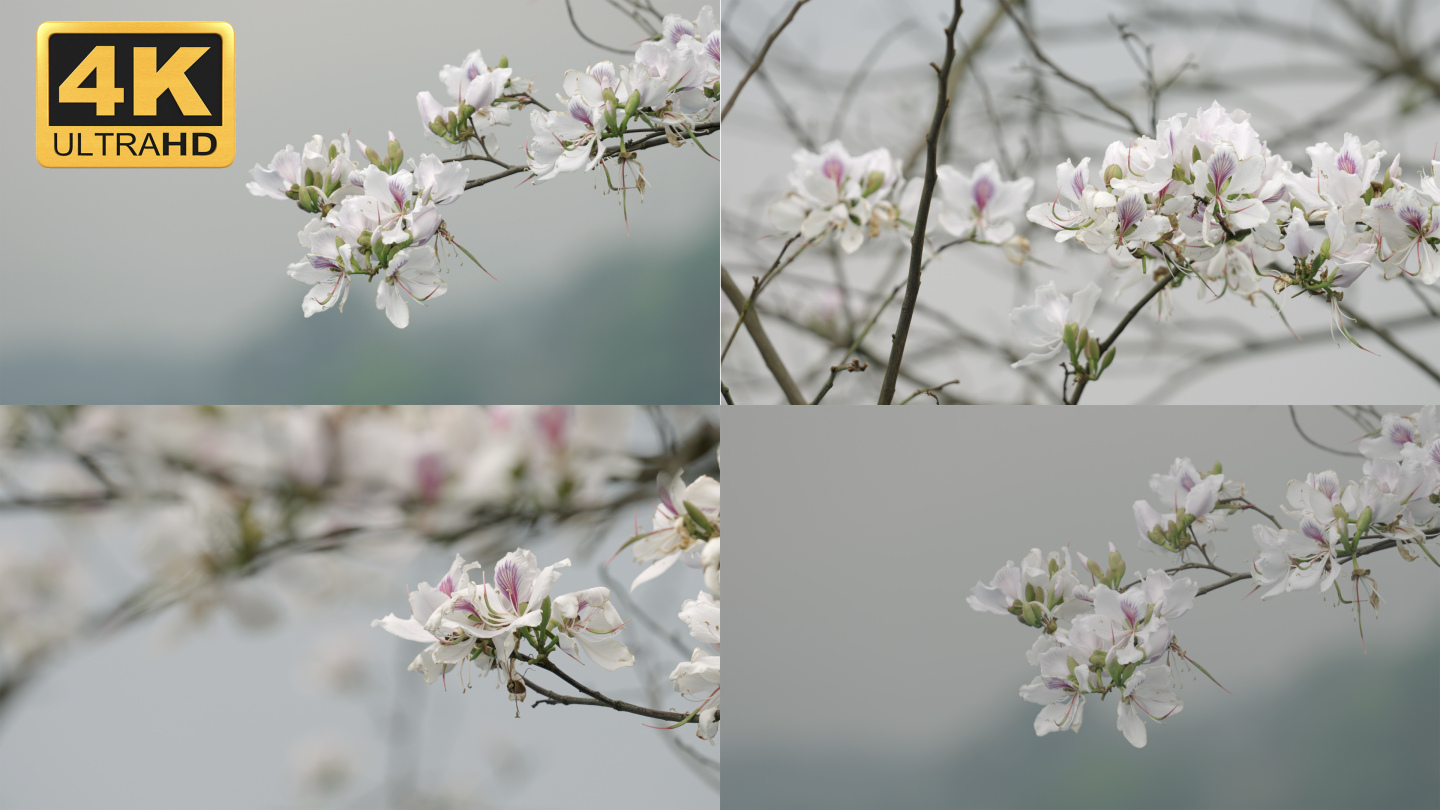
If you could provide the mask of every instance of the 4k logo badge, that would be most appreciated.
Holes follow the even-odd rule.
[[[234,50],[232,26],[222,22],[46,22],[37,31],[36,155],[42,167],[227,167],[234,161]]]

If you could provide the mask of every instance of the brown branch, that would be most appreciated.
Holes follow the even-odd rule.
[[[726,103],[721,112],[721,122],[735,103],[744,87],[760,66],[774,42],[794,18],[800,7],[806,4],[809,0],[797,0],[789,13],[771,34],[760,51],[733,90],[728,93]]]
[[[944,29],[946,37],[946,52],[942,66],[935,67],[938,85],[936,107],[927,140],[925,173],[911,241],[911,252],[906,291],[892,344],[891,352],[877,404],[887,405],[892,403],[905,346],[919,291],[925,241],[930,205],[936,186],[938,137],[949,105],[947,81],[956,55],[955,36],[963,9],[961,0],[955,0],[952,18],[948,27]]]
[[[1163,275],[1149,291],[1129,310],[1111,333],[1099,346],[1099,353],[1102,357],[1114,344],[1123,331],[1145,306],[1171,283],[1173,276],[1169,270],[1162,270]],[[1071,398],[1066,401],[1066,405],[1077,405],[1088,381],[1087,377],[1081,377],[1077,383]]]
[[[748,307],[749,301],[735,283],[726,269],[722,267],[722,290],[737,311],[743,314],[741,319],[770,371],[784,393],[789,404],[807,404],[805,399],[764,330],[756,311]]]
[[[662,131],[643,130],[648,134],[643,138],[628,144],[618,144],[606,148],[601,161],[620,155],[622,151],[633,152],[652,148],[669,142],[668,136]],[[529,171],[528,164],[513,167],[492,175],[467,182],[464,189],[470,190],[516,174]],[[717,123],[706,123],[694,126],[691,130],[696,138],[718,131],[721,126]],[[470,159],[486,159],[478,156],[456,157],[443,162]]]
[[[538,661],[522,653],[516,652],[514,658],[552,673],[589,697],[585,698],[562,695],[538,685],[527,678],[522,678],[527,687],[545,696],[548,700],[535,702],[535,706],[545,703],[564,705],[593,705],[673,723],[697,723],[699,717],[686,713],[657,710],[610,698],[584,685],[561,670],[547,659]]]

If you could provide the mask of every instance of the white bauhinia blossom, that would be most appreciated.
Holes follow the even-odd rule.
[[[721,706],[720,677],[720,602],[708,593],[701,592],[695,600],[685,600],[679,617],[688,624],[692,637],[706,646],[694,649],[691,661],[680,663],[670,675],[675,690],[688,698],[702,701],[698,714],[697,736],[713,742],[719,730],[718,712]]]
[[[295,151],[292,145],[287,144],[283,150],[277,152],[270,163],[262,167],[258,162],[250,172],[254,179],[245,185],[254,196],[265,196],[277,199],[288,199],[287,193],[304,183],[303,154]]]
[[[1093,282],[1075,294],[1073,300],[1059,293],[1053,281],[1036,288],[1034,304],[1020,306],[1010,312],[1012,322],[1031,351],[1029,355],[1012,364],[1012,369],[1036,364],[1054,358],[1064,349],[1063,336],[1067,324],[1075,323],[1078,329],[1086,326],[1101,291]]]
[[[878,237],[883,230],[895,228],[898,223],[898,211],[887,198],[900,179],[900,164],[883,148],[852,157],[838,140],[824,144],[818,154],[801,149],[794,154],[795,169],[789,178],[792,189],[769,209],[770,221],[781,232],[815,240],[834,232],[842,249],[849,254],[859,249],[867,236]]]
[[[603,668],[610,671],[634,665],[634,655],[616,637],[624,624],[609,598],[610,590],[604,587],[597,587],[556,597],[552,604],[552,617],[560,633],[560,647],[579,661],[579,650],[583,649],[589,658]]]
[[[1105,209],[1114,208],[1116,201],[1113,195],[1089,183],[1089,168],[1090,158],[1085,157],[1077,167],[1068,159],[1056,168],[1059,196],[1051,202],[1038,204],[1027,211],[1027,217],[1030,221],[1056,231],[1056,242],[1063,242],[1071,239],[1106,218]],[[1067,199],[1074,209],[1061,203],[1061,198]]]
[[[1392,278],[1402,274],[1418,278],[1423,284],[1434,285],[1440,278],[1440,205],[1410,187],[1402,188],[1397,187],[1391,189],[1375,207],[1378,217],[1378,230],[1385,246],[1380,255],[1386,277]]]
[[[306,318],[337,305],[341,311],[348,296],[350,281],[347,265],[351,253],[350,246],[340,239],[338,229],[326,226],[323,220],[315,219],[310,222],[300,234],[302,244],[307,244],[310,250],[305,260],[288,266],[288,275],[300,282],[313,285],[302,300],[302,310]]]
[[[495,565],[492,583],[483,583],[475,588],[469,600],[477,609],[483,628],[473,631],[478,637],[493,639],[499,661],[509,660],[516,645],[516,631],[521,628],[539,626],[542,620],[542,605],[561,574],[556,569],[570,566],[568,558],[543,569],[539,568],[535,555],[526,549],[517,549],[509,553]]]
[[[1146,725],[1141,715],[1160,722],[1180,712],[1184,706],[1173,690],[1170,670],[1165,664],[1136,671],[1125,684],[1118,707],[1117,727],[1135,748],[1144,748],[1147,742]]]
[[[1308,589],[1318,584],[1322,592],[1328,590],[1340,573],[1340,565],[1334,556],[1340,552],[1338,529],[1321,524],[1313,515],[1307,513],[1300,518],[1299,531],[1275,529],[1271,527],[1257,524],[1252,530],[1260,552],[1252,561],[1252,574],[1259,588],[1265,588],[1262,599],[1283,592]]]
[[[721,537],[714,537],[706,542],[701,554],[701,563],[703,567],[705,585],[718,598],[721,593],[721,570],[720,566],[721,546]]]
[[[1078,659],[1073,658],[1071,647],[1052,647],[1038,656],[1041,672],[1031,683],[1020,687],[1020,695],[1023,699],[1043,706],[1033,725],[1037,736],[1044,736],[1054,731],[1067,730],[1078,732],[1082,726],[1085,697],[1090,678],[1090,671],[1086,663],[1088,656]],[[1071,659],[1078,663],[1072,671],[1069,665]]]
[[[405,328],[409,322],[408,298],[422,304],[445,293],[448,287],[435,271],[437,264],[433,249],[413,247],[403,249],[390,257],[389,264],[378,286],[376,304],[377,308],[385,311],[387,318],[398,328]]]
[[[937,168],[937,198],[939,203],[936,221],[954,237],[998,244],[1005,242],[1014,234],[1014,225],[1010,220],[1022,214],[1033,189],[1034,179],[1024,178],[1008,182],[1001,179],[997,163],[991,160],[978,164],[970,176],[953,166],[943,165]],[[912,183],[906,190],[906,196],[919,191],[919,185]],[[902,204],[902,209],[908,209],[908,204]]]
[[[467,572],[480,567],[478,563],[467,564],[458,553],[450,568],[436,587],[423,582],[408,595],[412,614],[410,619],[400,619],[392,613],[371,623],[401,638],[428,644],[427,648],[419,654],[408,669],[422,673],[427,683],[432,683],[450,669],[469,658],[477,641],[475,631],[479,622],[474,605],[465,597],[473,591]],[[487,669],[491,659],[483,657],[477,664]]]
[[[686,486],[680,472],[668,477],[662,472],[658,477],[660,500],[653,517],[653,531],[634,539],[630,546],[636,563],[652,563],[632,581],[631,590],[667,571],[682,555],[699,553],[704,542],[720,538],[720,484],[708,476],[702,476]]]

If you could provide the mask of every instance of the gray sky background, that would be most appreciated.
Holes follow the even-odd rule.
[[[1159,118],[1211,105],[1248,110],[1261,137],[1304,172],[1310,167],[1304,148],[1319,141],[1339,143],[1348,130],[1396,155],[1413,181],[1439,147],[1440,113],[1433,102],[1408,116],[1396,115],[1404,88],[1397,82],[1365,94],[1366,78],[1332,51],[1296,38],[1261,37],[1230,21],[1230,10],[1248,9],[1353,40],[1358,34],[1328,3],[1279,0],[1262,4],[1227,2],[1207,6],[1208,25],[1139,27],[1154,48],[1157,71],[1166,76],[1189,55],[1200,65],[1162,98]],[[828,140],[838,104],[849,103],[841,137],[852,155],[883,146],[903,160],[933,116],[935,78],[927,63],[943,58],[942,28],[951,4],[940,0],[829,0],[805,5],[765,59],[785,105],[820,144]],[[1182,381],[1164,401],[1185,404],[1282,404],[1435,399],[1440,389],[1372,335],[1355,333],[1372,354],[1323,339],[1241,359]],[[1074,244],[1056,245],[1051,233],[1022,219],[1015,224],[1031,240],[1036,258],[1065,270],[1030,267],[1029,281],[1016,286],[1017,269],[992,248],[962,245],[941,256],[925,274],[920,301],[945,311],[972,331],[1019,346],[1008,317],[1014,305],[1031,302],[1033,287],[1052,280],[1068,295],[1095,279],[1105,291],[1093,322],[1107,332],[1140,293],[1136,286],[1114,301],[1105,260]],[[772,231],[764,212],[785,191],[799,142],[782,123],[775,100],[758,81],[750,83],[726,121],[730,151],[724,174],[724,262],[736,279],[746,280],[771,265],[781,240],[754,238]],[[1193,281],[1176,295],[1177,320],[1153,329],[1153,308],[1131,325],[1105,381],[1087,388],[1085,402],[1133,404],[1154,390],[1170,369],[1141,361],[1152,335],[1211,350],[1240,335],[1279,339],[1289,334],[1272,311],[1252,308],[1238,300],[1197,301]],[[1114,0],[1033,2],[1044,50],[1061,66],[1097,87],[1141,119],[1147,113],[1138,71],[1107,19],[1135,23],[1143,8],[1165,5]],[[919,318],[906,352],[906,367],[932,383],[959,378],[954,393],[986,401],[1014,400],[1015,373],[972,352],[925,350],[945,334]],[[992,129],[981,90],[970,79],[962,84],[951,111],[950,163],[966,171],[1005,150],[1014,161],[1022,157],[1018,125]],[[1055,164],[1089,155],[1097,167],[1107,145],[1128,132],[1067,114],[1063,121],[1071,151],[1052,154],[1053,138],[1021,164],[1019,175],[1035,178],[1032,206],[1054,195]],[[976,62],[996,108],[1013,115],[1031,108],[1016,86],[1027,78],[1028,50],[1007,19]],[[770,305],[805,321],[823,310],[821,291],[835,282],[822,253],[796,261],[766,293]],[[839,354],[776,318],[767,330],[807,395],[815,393]],[[1424,313],[1410,290],[1371,271],[1346,294],[1346,303],[1377,321]],[[782,397],[747,336],[740,336],[727,360],[725,378],[739,402],[782,402]],[[753,52],[791,4],[782,0],[742,0],[726,4],[726,39]],[[846,260],[850,284],[874,289],[902,240],[892,236]],[[878,373],[841,375],[827,402],[874,402]],[[875,60],[861,89],[849,98],[842,91],[881,37],[906,18],[916,23]],[[1297,299],[1283,304],[1291,324],[1300,332],[1326,329],[1330,309],[1314,301]],[[1409,347],[1435,363],[1440,357],[1439,322],[1398,333]],[[966,2],[959,39],[971,43],[996,7],[994,0]],[[1098,105],[1053,78],[1048,84],[1064,109],[1104,116]],[[1280,136],[1355,92],[1357,99],[1323,128]],[[1432,4],[1419,4],[1413,41],[1433,42],[1440,25]],[[867,345],[886,354],[899,305],[879,320]],[[733,48],[726,53],[730,74],[743,67]],[[727,336],[735,311],[726,305],[723,314]],[[910,176],[923,168],[923,158],[904,167]],[[1193,11],[1191,3],[1163,6]],[[1390,10],[1389,2],[1363,6]]]
[[[62,655],[0,714],[0,808],[336,808],[628,808],[719,807],[719,797],[672,748],[674,733],[706,757],[720,758],[720,748],[695,740],[692,732],[645,728],[645,718],[581,706],[523,706],[520,720],[492,677],[473,677],[473,689],[463,692],[457,672],[431,686],[406,668],[421,647],[369,625],[388,613],[407,616],[406,589],[441,578],[457,551],[476,560],[472,547],[410,549],[383,541],[337,560],[324,555],[284,560],[258,578],[255,592],[282,612],[280,625],[264,632],[242,630],[224,610],[195,625],[179,609]],[[10,511],[0,523],[0,544],[59,544],[96,567],[85,600],[109,603],[137,585],[146,572],[136,564],[137,521],[122,511],[99,520]],[[670,689],[668,674],[690,651],[678,652],[649,628],[636,624],[624,632],[638,666],[610,673],[562,656],[565,671],[614,698],[668,708],[693,707]],[[578,527],[516,531],[506,551],[523,544],[546,566],[568,556],[556,594],[604,584],[598,567],[633,533],[629,512],[602,531]],[[347,788],[328,802],[306,802],[298,792],[297,752],[313,740],[348,750],[355,773]],[[634,593],[635,603],[662,625],[690,641],[677,612],[704,587],[700,570],[679,566]],[[324,692],[311,672],[326,648],[339,641],[355,647],[366,686],[356,697]],[[631,428],[635,453],[661,449],[649,420],[638,413]],[[400,802],[379,790],[392,766],[422,792],[405,791]],[[609,569],[623,589],[642,568],[625,553]],[[681,432],[715,413],[670,411]],[[663,691],[648,694],[640,669],[649,668]],[[648,527],[648,506],[641,502],[635,516]],[[480,558],[491,572],[495,557]],[[559,683],[546,673],[536,682]]]
[[[1434,806],[1440,790],[1432,765],[1440,755],[1440,702],[1431,686],[1440,659],[1437,570],[1425,560],[1407,564],[1391,551],[1366,557],[1386,603],[1364,621],[1368,654],[1363,653],[1353,616],[1313,591],[1247,599],[1243,582],[1207,595],[1172,626],[1181,645],[1235,694],[1230,696],[1193,671],[1179,677],[1185,708],[1163,726],[1151,725],[1146,749],[1132,749],[1116,729],[1114,701],[1088,701],[1082,731],[1035,738],[1032,724],[1039,708],[1017,696],[1038,671],[1024,660],[1034,632],[1009,618],[973,612],[964,602],[972,586],[1036,547],[1102,558],[1113,541],[1133,572],[1163,566],[1163,558],[1140,551],[1130,504],[1154,496],[1148,478],[1184,455],[1203,468],[1220,459],[1256,504],[1277,514],[1289,480],[1333,467],[1344,481],[1361,477],[1359,460],[1324,453],[1298,437],[1284,408],[1111,408],[1088,410],[987,407],[913,412],[898,420],[867,408],[816,412],[747,408],[725,409],[727,493],[729,535],[752,538],[751,549],[730,561],[731,633],[746,640],[728,670],[729,758],[724,781],[725,804],[737,807],[889,807]],[[1299,417],[1310,435],[1333,446],[1351,449],[1360,429],[1331,410],[1303,408]],[[1254,547],[1250,518],[1238,514],[1215,539],[1220,565],[1242,571]]]
[[[444,212],[451,230],[500,280],[493,281],[462,256],[448,261],[450,290],[428,307],[412,307],[411,327],[397,331],[374,306],[372,285],[356,286],[345,309],[302,318],[299,301],[307,289],[284,274],[304,254],[295,235],[310,217],[288,202],[254,197],[245,189],[251,167],[318,133],[330,139],[344,132],[381,148],[392,129],[410,156],[459,153],[422,129],[414,98],[420,90],[441,91],[437,71],[479,47],[492,65],[506,54],[518,75],[531,77],[542,101],[558,92],[565,71],[615,57],[579,39],[558,0],[431,4],[248,2],[14,2],[0,4],[0,91],[9,113],[0,127],[0,146],[14,158],[3,171],[7,186],[27,191],[5,196],[0,213],[18,240],[9,253],[0,300],[0,389],[8,402],[614,402],[714,402],[719,164],[694,149],[652,149],[644,157],[650,187],[643,203],[631,197],[628,238],[617,195],[601,193],[597,174],[565,176],[534,188],[503,181],[470,192]],[[43,169],[33,156],[34,31],[44,20],[225,20],[235,28],[237,156],[227,169]],[[576,11],[589,35],[628,48],[642,37],[635,25],[607,5],[586,1]],[[499,132],[499,156],[520,162],[530,130],[527,113]],[[693,18],[702,2],[680,0],[659,5]],[[705,147],[718,156],[719,137],[711,136]]]

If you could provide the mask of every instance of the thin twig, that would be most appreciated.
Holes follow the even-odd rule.
[[[1324,445],[1313,439],[1305,433],[1299,422],[1295,407],[1292,405],[1288,407],[1292,422],[1297,432],[1304,441],[1324,451],[1340,455],[1354,457],[1363,457],[1362,453],[1337,449]]]
[[[565,0],[566,8],[572,26],[578,35],[585,41],[604,50],[629,56],[634,54],[634,49],[626,49],[610,46],[593,39],[584,32],[580,27],[575,17],[571,0]]]
[[[1363,318],[1353,311],[1341,305],[1340,310],[1342,314],[1355,322],[1357,326],[1373,333],[1436,382],[1440,384],[1440,373],[1424,359],[1402,344],[1384,327],[1374,324]]]
[[[800,7],[806,4],[809,0],[798,0],[787,15],[771,34],[734,89],[727,94],[728,98],[721,112],[721,122],[723,120],[738,98],[745,85],[760,66],[774,42],[794,18]]]
[[[527,678],[522,678],[527,686],[547,697],[549,702],[565,705],[595,705],[642,716],[674,723],[685,723],[698,722],[698,718],[690,713],[671,712],[653,709],[610,698],[571,677],[547,659],[538,661],[522,653],[516,652],[513,657],[519,660],[545,670],[559,677],[571,686],[588,696],[584,698],[562,695],[535,684]],[[539,701],[537,705],[548,701]],[[718,711],[715,719],[719,719]]]
[[[1099,353],[1102,357],[1114,344],[1120,335],[1133,319],[1148,303],[1171,283],[1173,277],[1169,270],[1161,270],[1162,276],[1156,283],[1126,314],[1112,332],[1099,346]],[[1072,396],[1065,404],[1071,405],[1077,405],[1088,381],[1088,377],[1082,377],[1077,383]]]

